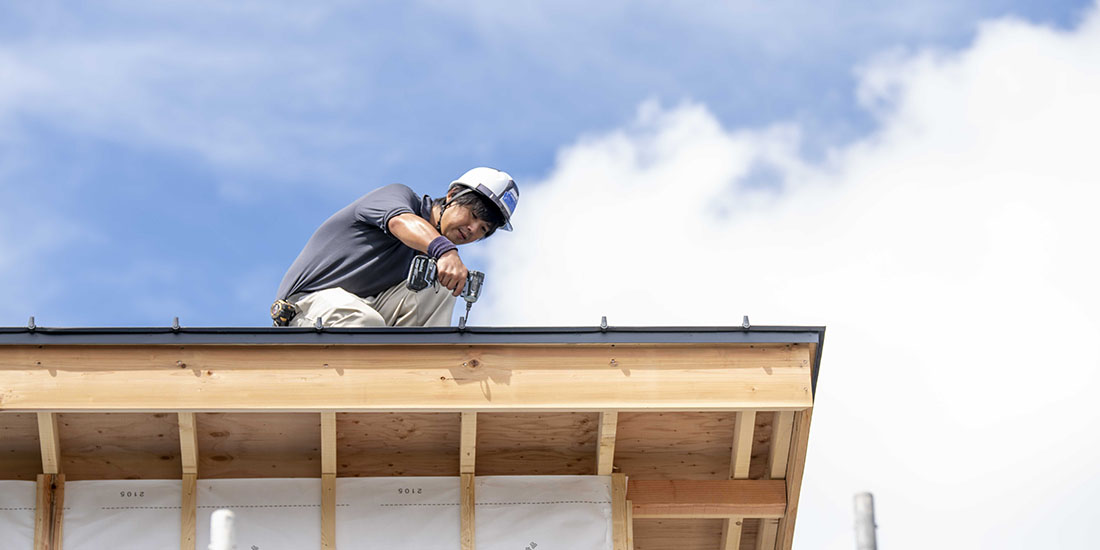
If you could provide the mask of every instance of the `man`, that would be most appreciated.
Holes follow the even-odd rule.
[[[457,246],[486,238],[499,228],[511,231],[511,218],[518,202],[518,187],[506,172],[480,166],[468,171],[451,184],[445,198],[437,199],[419,195],[404,185],[392,184],[372,191],[341,210],[325,221],[309,240],[282,280],[271,313],[276,325],[313,327],[319,318],[325,327],[399,326],[449,326],[455,298],[463,291],[468,272],[457,251]],[[419,292],[406,289],[405,282],[412,259],[420,253],[437,260],[438,283]]]

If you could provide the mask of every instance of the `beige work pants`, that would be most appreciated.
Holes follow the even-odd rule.
[[[314,327],[317,319],[321,317],[323,326],[328,327],[417,326],[450,326],[455,297],[447,289],[438,283],[418,292],[408,290],[404,280],[375,297],[361,298],[341,288],[332,288],[310,293],[292,295],[288,300],[296,305],[299,312],[290,322],[290,326],[301,327]]]

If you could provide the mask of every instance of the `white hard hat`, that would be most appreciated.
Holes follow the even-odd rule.
[[[501,212],[504,222],[501,228],[507,231],[512,231],[510,219],[514,212],[518,203],[519,192],[518,187],[510,175],[505,172],[493,168],[483,167],[477,167],[468,171],[451,183],[451,187],[458,186],[463,186],[477,192],[490,200]]]

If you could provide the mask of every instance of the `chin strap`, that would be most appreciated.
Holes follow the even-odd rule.
[[[456,199],[464,194],[471,192],[472,189],[466,188],[461,191],[446,201],[441,207],[439,215],[439,219],[435,225],[436,230],[442,235],[441,225],[442,217],[446,210]]]

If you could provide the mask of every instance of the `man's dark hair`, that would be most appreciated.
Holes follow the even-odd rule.
[[[450,202],[450,206],[461,205],[466,206],[477,219],[487,222],[491,227],[484,237],[486,238],[493,234],[504,222],[504,218],[498,207],[487,198],[475,191],[471,190],[463,193],[463,189],[458,189],[455,194],[462,193]],[[433,200],[433,206],[442,206],[447,203],[446,197],[442,198],[437,198]]]

